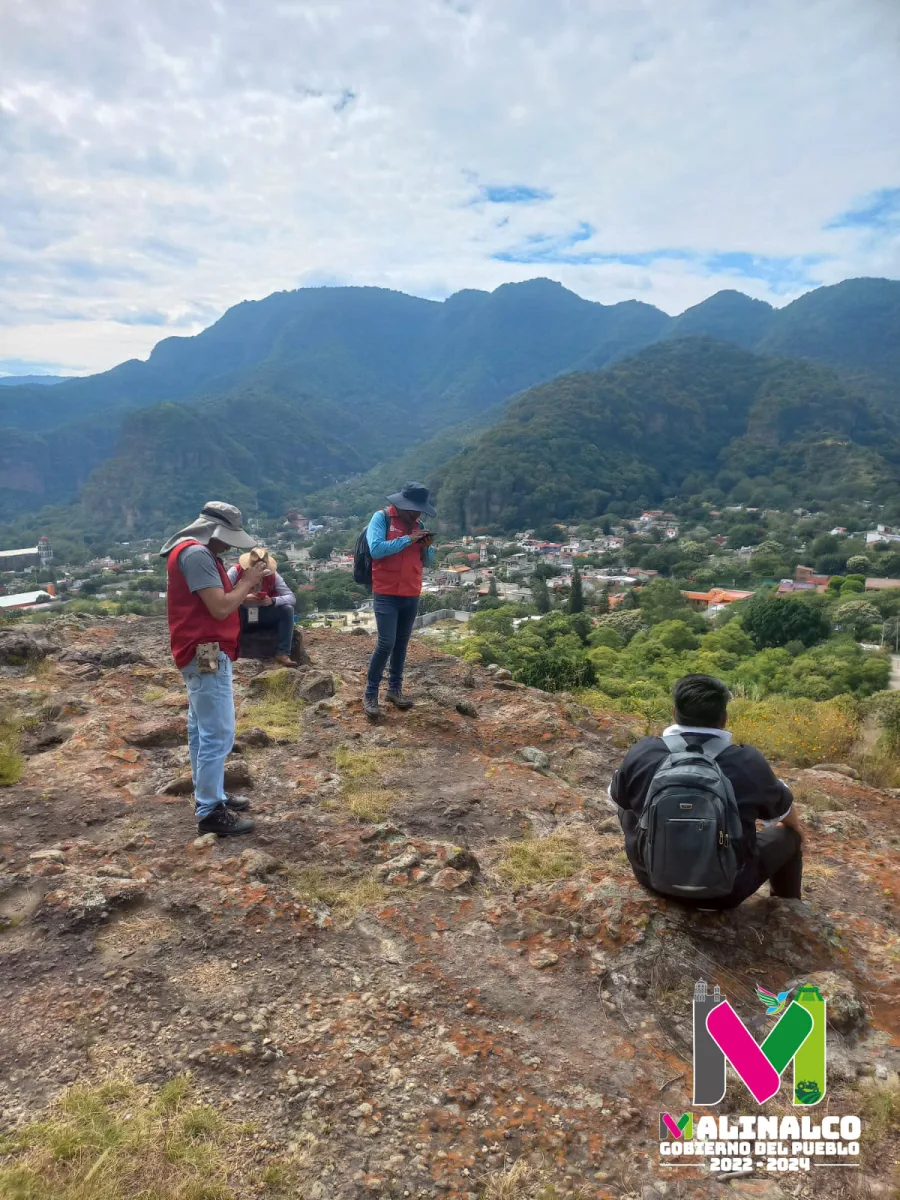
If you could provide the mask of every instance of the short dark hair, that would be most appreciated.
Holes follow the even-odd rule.
[[[703,727],[718,727],[725,719],[730,693],[728,687],[722,680],[705,674],[689,674],[677,681],[673,690],[673,694],[676,722],[683,725],[691,725]]]

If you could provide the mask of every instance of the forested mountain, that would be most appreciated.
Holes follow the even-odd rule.
[[[225,486],[255,496],[263,509],[302,499],[333,483],[379,468],[373,480],[350,482],[357,495],[416,461],[430,474],[500,413],[503,402],[521,391],[574,371],[595,371],[650,346],[700,334],[779,356],[824,361],[853,376],[853,389],[887,412],[900,408],[900,282],[865,278],[819,289],[778,310],[733,291],[722,291],[674,318],[635,300],[610,306],[589,302],[549,280],[538,279],[485,292],[464,290],[439,303],[377,288],[302,289],[236,305],[199,336],[160,341],[146,362],[131,361],[89,378],[0,388],[0,508],[8,517],[72,500],[97,469],[86,494],[108,518],[135,521],[145,528],[184,505],[175,470],[171,484],[166,481],[181,437],[204,437],[189,483],[203,495]],[[257,469],[267,445],[278,445],[275,466]],[[160,498],[147,504],[153,478],[161,481]]]
[[[661,343],[600,372],[568,374],[533,389],[509,403],[501,420],[435,474],[442,519],[467,529],[482,526],[521,528],[549,518],[587,518],[603,513],[613,500],[650,505],[672,495],[697,493],[714,484],[727,492],[748,478],[765,504],[776,488],[784,498],[811,501],[845,493],[860,499],[900,494],[898,422],[849,389],[834,372],[810,364],[767,359],[711,339],[693,338]]]
[[[63,376],[45,375],[27,375],[25,376],[0,376],[0,386],[47,386],[56,384],[64,381],[67,377]]]

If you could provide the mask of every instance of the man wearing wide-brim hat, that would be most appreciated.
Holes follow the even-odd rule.
[[[372,561],[372,582],[374,609],[377,627],[377,643],[369,664],[363,706],[367,717],[374,722],[381,714],[378,695],[385,668],[389,661],[387,701],[402,711],[410,708],[413,702],[402,693],[403,675],[408,645],[417,613],[423,578],[423,566],[432,566],[434,558],[433,534],[422,526],[421,515],[436,516],[427,487],[411,480],[401,491],[388,496],[389,508],[374,513],[367,528],[366,537]]]
[[[263,579],[256,591],[249,594],[240,609],[241,629],[243,633],[250,629],[277,629],[278,639],[276,661],[282,666],[294,669],[297,665],[290,656],[293,642],[296,598],[293,592],[277,570],[277,562],[265,547],[257,547],[240,556],[238,564],[227,571],[231,585],[236,585],[256,562],[262,561],[264,565]]]
[[[230,547],[249,551],[255,542],[243,528],[241,510],[222,501],[207,502],[196,520],[169,539],[159,552],[167,563],[167,610],[172,654],[184,680],[188,696],[188,734],[198,832],[229,836],[251,832],[254,822],[237,814],[250,807],[247,800],[228,796],[224,789],[224,765],[234,743],[235,715],[232,682],[232,663],[238,656],[240,629],[239,607],[260,587],[266,567],[265,560],[250,566],[234,587],[218,557]]]

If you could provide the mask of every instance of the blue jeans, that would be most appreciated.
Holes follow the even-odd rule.
[[[247,606],[240,607],[241,627],[242,633],[251,632],[257,629],[266,629],[276,627],[278,632],[278,646],[277,653],[289,656],[291,652],[294,627],[294,607],[287,605],[271,605],[258,607],[258,622],[249,624]]]
[[[201,675],[194,658],[181,672],[186,684],[189,706],[187,725],[197,821],[208,815],[225,800],[224,779],[225,760],[233,748],[235,729],[235,715],[232,684],[232,661],[226,654],[219,653],[217,673]]]
[[[377,642],[369,664],[365,695],[371,698],[377,697],[386,664],[390,658],[388,691],[400,693],[402,686],[402,679],[408,645],[417,613],[419,598],[379,594],[373,596],[377,631]]]

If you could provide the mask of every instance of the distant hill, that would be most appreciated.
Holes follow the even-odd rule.
[[[27,375],[23,376],[0,376],[0,386],[48,386],[63,382],[69,377],[64,376],[44,375]]]
[[[764,498],[776,488],[805,501],[840,494],[859,500],[900,494],[898,425],[846,386],[834,372],[810,364],[767,359],[704,337],[659,344],[600,372],[565,375],[522,394],[508,405],[502,418],[434,474],[442,519],[466,529],[491,525],[519,529],[550,518],[587,518],[603,513],[610,502],[623,500],[648,506],[674,494],[697,493],[715,484],[727,490],[748,479]]]
[[[205,413],[204,440],[190,484],[208,493],[214,483],[255,493],[262,507],[319,494],[324,486],[378,469],[385,476],[418,458],[432,472],[468,442],[469,434],[496,420],[508,398],[567,373],[600,369],[653,345],[704,335],[750,350],[826,363],[853,377],[853,389],[887,412],[900,410],[900,282],[866,278],[816,290],[780,310],[733,291],[722,291],[674,318],[638,300],[607,306],[585,300],[546,278],[483,291],[467,290],[438,303],[379,288],[304,288],[238,304],[200,334],[160,341],[146,362],[132,360],[103,373],[52,385],[5,386],[0,392],[0,505],[10,516],[73,500],[94,469],[101,470],[106,490],[93,486],[88,495],[100,499],[97,512],[128,514],[139,523],[186,506],[176,482],[148,509],[143,474],[132,431],[142,428],[144,459],[165,475],[177,429],[197,431],[196,420],[180,408]],[[236,430],[255,448],[263,440],[279,444],[279,469],[262,474],[236,465],[222,476],[225,461],[242,462]],[[134,425],[133,414],[151,413]],[[252,406],[252,420],[240,410]]]

